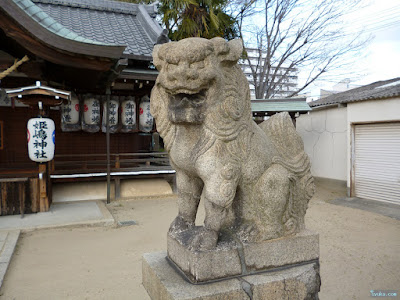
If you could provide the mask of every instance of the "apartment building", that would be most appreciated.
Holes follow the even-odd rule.
[[[273,66],[271,70],[271,74],[269,76],[269,82],[274,83],[281,81],[274,90],[270,98],[288,98],[291,94],[297,90],[298,72],[297,68],[290,68],[288,73],[287,70],[289,69],[285,67],[281,67],[277,70]],[[250,85],[250,89],[251,99],[256,99],[255,94],[255,89],[254,82],[251,70],[249,63],[247,59],[241,59],[239,63]],[[247,48],[246,50],[252,66],[256,68],[259,58],[259,50],[254,48]],[[264,59],[266,55],[266,51],[262,51],[262,58]],[[277,73],[274,79],[273,76],[276,70]]]

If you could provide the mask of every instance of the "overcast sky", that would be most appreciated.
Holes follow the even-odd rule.
[[[368,47],[367,53],[368,55],[364,64],[369,68],[365,78],[360,80],[361,83],[366,83],[379,80],[388,79],[400,76],[400,0],[374,0],[372,4],[364,9],[360,14],[365,26],[375,37]]]
[[[357,28],[363,27],[366,32],[373,34],[373,39],[366,47],[363,54],[365,56],[355,57],[356,62],[352,69],[357,75],[342,76],[344,80],[347,76],[353,84],[365,85],[376,81],[385,80],[397,77],[400,77],[400,0],[365,0],[365,7],[356,12],[351,13],[348,17],[354,27]],[[319,88],[329,89],[336,83],[331,81],[320,81],[313,86],[310,90],[312,95],[319,94]]]

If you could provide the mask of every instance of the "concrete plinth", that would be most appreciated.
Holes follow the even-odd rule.
[[[249,299],[253,300],[286,299],[318,299],[318,293],[320,288],[319,265],[317,262],[307,264],[276,271],[270,271],[262,274],[252,275],[211,283],[196,285],[190,283],[184,280],[166,260],[167,252],[145,253],[142,260],[142,270],[143,284],[152,300],[187,300],[191,299],[204,300],[239,300]]]
[[[274,268],[293,265],[301,263],[315,261],[319,259],[319,241],[318,234],[305,230],[295,235],[256,243],[242,243],[239,239],[223,234],[216,248],[211,250],[197,251],[191,250],[189,246],[190,236],[193,234],[189,232],[183,232],[177,235],[168,234],[168,256],[179,269],[186,275],[187,279],[193,283],[209,282],[217,279],[249,275],[268,270]]]

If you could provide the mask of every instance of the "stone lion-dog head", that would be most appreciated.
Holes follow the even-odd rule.
[[[242,54],[243,49],[241,40],[234,40],[227,42],[221,38],[214,38],[210,40],[199,38],[193,38],[154,46],[153,61],[159,72],[155,87],[153,88],[151,102],[151,112],[157,120],[157,128],[163,138],[167,148],[170,148],[174,138],[173,129],[174,125],[185,124],[202,124],[220,138],[230,140],[236,138],[240,128],[246,126],[251,119],[250,97],[248,83],[237,62]]]

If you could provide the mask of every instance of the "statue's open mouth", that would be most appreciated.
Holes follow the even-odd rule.
[[[174,94],[169,96],[169,109],[168,107],[170,121],[174,123],[178,123],[199,124],[203,122],[204,118],[204,104],[207,96],[206,94],[206,90],[201,90],[200,92],[191,94],[185,93],[180,93]]]
[[[197,108],[201,107],[204,102],[206,99],[206,92],[207,91],[203,90],[199,92],[192,94],[185,93],[181,93],[175,94],[170,96],[170,103],[171,107],[175,108],[184,107],[190,107]]]

